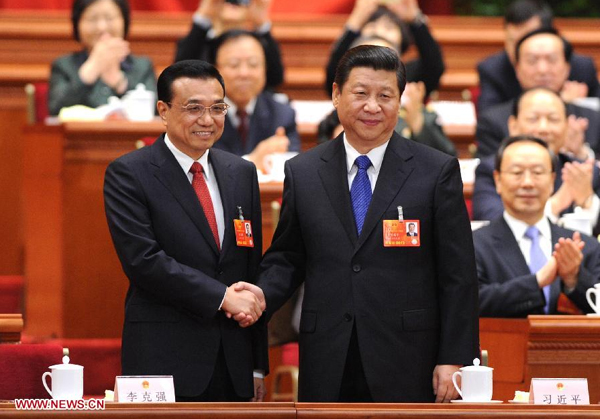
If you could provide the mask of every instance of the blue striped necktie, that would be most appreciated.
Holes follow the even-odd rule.
[[[539,241],[540,232],[536,226],[529,226],[524,235],[531,240],[530,259],[529,267],[532,274],[536,273],[546,264],[547,260],[540,246]],[[543,291],[546,301],[544,308],[546,315],[549,311],[550,297],[550,285],[543,287]]]
[[[351,196],[353,210],[358,234],[360,236],[364,222],[364,220],[370,204],[372,196],[372,191],[370,182],[368,177],[367,170],[372,164],[369,158],[365,155],[361,155],[355,159],[355,164],[358,168],[358,171],[352,183],[350,192]]]

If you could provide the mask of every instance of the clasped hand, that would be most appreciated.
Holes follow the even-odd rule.
[[[227,318],[232,318],[238,322],[241,327],[247,327],[255,323],[260,317],[266,308],[266,304],[264,294],[260,288],[253,284],[241,281],[234,284],[227,288],[221,309],[226,313]]]

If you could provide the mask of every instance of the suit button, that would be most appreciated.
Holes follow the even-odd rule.
[[[220,276],[224,274],[224,272],[223,271],[219,271],[218,274]]]
[[[352,315],[349,313],[345,313],[343,317],[345,321],[350,322],[352,319]]]
[[[354,264],[352,268],[355,273],[357,273],[361,271],[361,266],[358,264],[355,265]]]

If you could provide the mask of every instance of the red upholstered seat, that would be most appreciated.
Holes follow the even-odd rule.
[[[0,344],[0,400],[11,400],[19,398],[50,398],[42,383],[42,376],[44,372],[50,371],[48,367],[62,362],[62,347],[55,343],[50,343],[46,344]]]
[[[282,345],[282,365],[286,365],[297,366],[299,365],[299,350],[297,342],[293,342]]]

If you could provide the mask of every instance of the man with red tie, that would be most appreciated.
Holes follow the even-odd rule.
[[[224,101],[225,89],[222,77],[212,65],[201,61],[192,60],[177,62],[163,71],[158,80],[158,112],[166,130],[153,145],[130,153],[112,162],[106,171],[104,191],[107,220],[116,250],[130,283],[126,298],[122,348],[122,374],[127,375],[173,375],[177,401],[238,401],[261,400],[264,394],[263,376],[268,369],[266,326],[261,320],[252,327],[243,329],[229,317],[233,314],[245,313],[257,321],[264,309],[264,298],[247,291],[235,291],[231,285],[239,281],[253,282],[262,252],[260,197],[256,170],[253,164],[229,153],[211,148],[222,134],[228,106]],[[244,235],[244,225],[251,225],[255,234],[252,246],[237,238]]]

